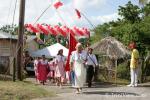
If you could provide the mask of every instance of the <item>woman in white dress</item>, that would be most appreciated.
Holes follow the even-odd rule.
[[[75,80],[74,79],[75,82],[74,87],[76,88],[76,92],[77,94],[82,92],[82,88],[86,80],[86,70],[85,66],[86,58],[87,57],[85,52],[83,51],[81,43],[78,43],[76,46],[76,51],[73,51],[71,56],[70,63],[71,70],[73,70],[75,74],[75,78],[74,76]]]

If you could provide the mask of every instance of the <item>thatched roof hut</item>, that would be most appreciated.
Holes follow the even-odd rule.
[[[130,54],[130,52],[126,46],[125,46],[120,42],[113,37],[107,37],[98,42],[92,45],[91,44],[91,48],[93,48],[93,52],[96,54],[104,54],[112,57],[116,57],[117,59],[122,58],[128,57]]]

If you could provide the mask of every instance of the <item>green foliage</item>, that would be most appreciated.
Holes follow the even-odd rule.
[[[143,14],[146,16],[150,16],[150,3],[149,3],[145,5],[142,9]]]
[[[123,7],[124,6],[119,6],[118,13],[119,11],[119,15],[123,18],[116,21],[114,21],[107,23],[105,23],[101,25],[99,25],[93,30],[95,30],[95,34],[92,38],[92,42],[96,42],[100,40],[102,38],[106,36],[112,36],[119,40],[120,41],[125,45],[128,46],[128,45],[131,41],[135,41],[137,45],[137,49],[139,50],[140,54],[140,58],[144,58],[143,59],[149,56],[148,52],[150,52],[150,3],[148,4],[143,5],[143,7],[142,8],[132,4],[133,3],[129,2]],[[129,77],[130,72],[129,71],[129,66],[125,63],[118,65],[118,77],[128,79]],[[146,67],[148,65],[147,62],[143,62],[142,68],[143,72],[143,75],[149,75],[144,73],[146,73],[150,72],[150,68]]]
[[[10,33],[16,35],[17,33],[18,27],[15,25],[5,25],[1,27],[0,30],[1,31],[8,33]]]
[[[129,80],[130,76],[130,72],[129,63],[128,62],[124,62],[124,63],[119,64],[117,68],[117,76],[118,78],[127,79]]]
[[[145,5],[148,1],[149,0],[139,0],[139,4]]]
[[[104,25],[99,25],[96,27],[95,28],[94,30],[93,28],[94,34],[95,32],[94,36],[91,37],[90,40],[93,44],[94,43],[102,39],[102,38],[110,35],[110,25],[107,23],[102,24]]]
[[[130,0],[125,6],[126,7],[119,6],[119,10],[118,8],[119,13],[118,14],[122,17],[124,17],[122,18],[126,21],[130,21],[129,22],[133,23],[140,20],[140,17],[139,16],[141,12],[141,10],[137,5],[133,5]]]

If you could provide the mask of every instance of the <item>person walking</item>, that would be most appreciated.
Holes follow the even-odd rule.
[[[49,71],[47,77],[48,77],[50,82],[52,81],[52,83],[55,83],[55,69],[56,65],[55,67],[55,62],[56,61],[52,60],[48,62],[49,66]]]
[[[82,93],[82,89],[86,80],[86,70],[85,66],[86,58],[87,56],[83,50],[82,45],[81,43],[77,43],[76,47],[76,51],[73,51],[71,56],[70,63],[70,69],[74,71],[74,82],[75,80],[74,85],[75,89],[76,87],[76,92],[77,94]]]
[[[131,83],[128,85],[126,85],[130,87],[134,87],[138,86],[138,71],[139,67],[138,69],[139,57],[139,53],[137,49],[136,50],[136,45],[133,41],[129,46],[132,51],[131,55],[130,68],[131,79]]]
[[[37,76],[38,72],[37,69],[39,61],[40,61],[40,57],[36,57],[38,58],[35,58],[34,63],[34,68],[35,76],[37,83],[40,83],[37,77],[38,75]]]
[[[63,55],[63,49],[60,49],[58,52],[58,53],[55,59],[56,69],[55,70],[56,84],[58,87],[59,85],[61,89],[63,82],[64,77],[65,79],[65,57]]]
[[[88,84],[88,87],[91,87],[92,85],[92,80],[94,76],[95,68],[97,65],[98,67],[98,63],[95,55],[93,54],[92,53],[93,49],[92,48],[88,48],[88,53],[86,65],[87,69],[87,73],[86,77],[87,75],[86,79]]]
[[[37,72],[37,78],[44,86],[45,84],[45,83],[47,79],[47,74],[48,74],[47,70],[48,66],[48,62],[46,58],[45,59],[45,55],[42,55],[42,59],[38,62],[37,70],[38,74]]]

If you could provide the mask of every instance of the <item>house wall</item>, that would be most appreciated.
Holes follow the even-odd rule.
[[[9,71],[9,57],[7,56],[0,56],[0,74],[7,74],[5,73],[10,74]]]
[[[13,61],[15,60],[9,58],[14,58],[16,56],[16,52],[17,40],[10,40],[12,41],[5,39],[0,39],[0,73],[2,74],[6,73],[4,74],[12,74],[13,66]]]
[[[4,39],[0,39],[0,56],[15,56],[16,55],[16,51],[17,41],[16,40],[12,40],[12,41]]]

